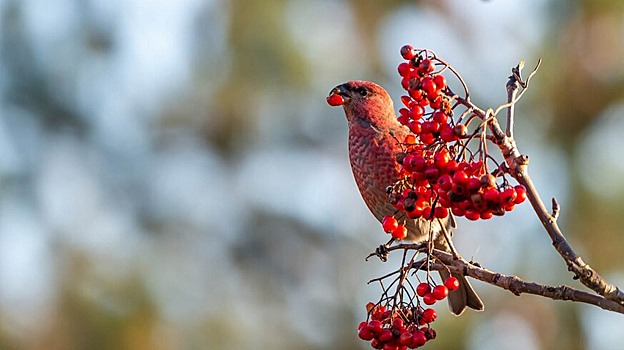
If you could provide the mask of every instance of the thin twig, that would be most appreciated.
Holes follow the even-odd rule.
[[[441,219],[437,219],[438,222],[441,228],[441,230],[451,253],[454,257],[459,258],[461,258],[460,257],[451,239],[451,237],[447,229],[445,224],[442,223]]]
[[[558,219],[560,208],[560,206],[557,200],[553,196],[552,201],[552,211],[551,216],[554,221],[555,221]]]
[[[524,61],[521,61],[512,71],[512,76],[509,77],[509,80],[506,85],[507,93],[507,101],[509,105],[507,110],[507,114],[506,135],[509,137],[513,137],[513,133],[514,119],[516,99],[520,83],[516,78],[520,75],[521,66],[524,66]]]

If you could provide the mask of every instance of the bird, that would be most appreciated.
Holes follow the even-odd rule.
[[[385,216],[393,216],[397,210],[388,200],[387,187],[393,185],[401,178],[400,167],[395,156],[402,151],[401,142],[411,132],[398,121],[394,111],[393,102],[387,91],[379,85],[370,81],[354,80],[338,85],[329,92],[328,101],[332,105],[342,105],[346,116],[348,127],[348,148],[349,158],[355,182],[366,205],[377,220],[381,222]],[[406,219],[405,225],[408,231],[405,241],[420,243],[428,240],[431,231],[435,247],[445,251],[451,251],[443,234],[442,224],[449,231],[456,226],[452,215],[442,220]],[[439,272],[444,282],[451,274],[460,281],[460,289],[449,292],[448,301],[451,313],[458,316],[462,314],[467,307],[479,311],[484,309],[483,303],[470,284],[463,275],[441,270]],[[330,99],[337,99],[340,103],[332,103]]]

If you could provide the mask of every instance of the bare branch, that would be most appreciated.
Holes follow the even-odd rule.
[[[582,291],[566,285],[556,286],[551,286],[533,282],[526,281],[516,276],[501,274],[482,267],[478,264],[473,262],[469,262],[462,258],[455,257],[450,253],[435,249],[431,251],[431,255],[434,261],[429,265],[431,269],[438,270],[449,270],[456,273],[471,277],[489,284],[494,285],[507,290],[518,296],[524,293],[546,297],[554,300],[573,301],[593,305],[609,311],[624,314],[624,305],[606,297]],[[389,252],[396,250],[411,250],[416,249],[424,252],[427,248],[427,243],[420,244],[399,244],[392,247],[388,248]],[[420,269],[427,269],[426,265],[421,264]],[[397,271],[389,275],[399,273]]]

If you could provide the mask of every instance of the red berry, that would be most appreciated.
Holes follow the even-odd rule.
[[[404,107],[403,107],[399,109],[399,115],[401,116],[408,117],[409,109]]]
[[[372,320],[368,323],[367,327],[370,332],[376,335],[380,334],[383,330],[383,325],[381,321],[377,320]]]
[[[421,90],[408,89],[408,93],[410,97],[411,97],[416,101],[421,101],[423,98],[423,94],[425,93]]]
[[[428,283],[424,282],[418,284],[416,290],[417,295],[423,297],[427,294],[431,292],[431,289]]]
[[[400,49],[400,53],[402,57],[406,60],[410,60],[415,57],[416,53],[413,47],[413,46],[409,45],[405,45]]]
[[[466,184],[466,188],[470,191],[472,192],[476,191],[481,188],[481,182],[479,178],[474,177],[470,177],[467,182]]]
[[[449,173],[453,173],[457,171],[458,169],[458,164],[456,160],[452,159],[451,159],[447,165],[447,170]]]
[[[366,303],[366,312],[371,312],[371,309],[372,311],[374,307],[375,309],[375,303],[371,302],[373,301],[368,301],[370,302]]]
[[[481,194],[479,193],[475,193],[470,196],[470,199],[476,208],[478,208],[478,209],[483,207],[483,198]]]
[[[427,341],[427,337],[426,339],[425,333],[420,330],[413,332],[413,340],[412,338],[413,343],[416,347],[423,346]]]
[[[415,144],[416,144],[416,137],[413,135],[407,135],[404,140],[404,143],[408,145]]]
[[[507,211],[512,211],[514,209],[515,205],[515,203],[511,202],[513,203],[509,203],[504,206],[504,210]]]
[[[456,201],[463,200],[465,193],[466,195],[466,190],[464,186],[461,184],[454,181],[452,185],[452,193],[456,198],[451,197],[452,199]]]
[[[469,173],[474,175],[475,174],[479,173],[482,169],[483,165],[483,161],[481,160],[478,161],[469,163],[468,164],[468,168],[465,170]]]
[[[412,101],[411,97],[407,96],[403,95],[405,96],[401,96],[401,100],[405,107],[409,108],[412,103]]]
[[[394,344],[395,343],[386,343],[382,348],[382,350],[399,350],[399,346]]]
[[[428,132],[426,133],[424,133],[420,134],[420,139],[424,144],[429,145],[435,142],[435,138],[432,133]]]
[[[494,214],[490,211],[485,211],[480,214],[480,218],[484,220],[487,220],[492,218]]]
[[[401,81],[401,85],[406,91],[409,87],[410,78],[408,77],[403,77],[403,79]]]
[[[406,115],[402,115],[402,114],[398,116],[397,120],[398,120],[400,124],[405,125],[407,126],[409,122],[409,117]]]
[[[343,105],[345,102],[345,98],[344,100],[343,96],[337,94],[333,94],[329,96],[326,98],[328,104],[332,106],[336,106]]]
[[[431,108],[434,109],[440,109],[442,105],[442,98],[438,96],[438,90],[436,90],[433,92],[428,94],[428,98],[431,100],[430,105]]]
[[[426,74],[433,72],[435,69],[435,63],[430,59],[425,59],[423,60],[422,60],[419,66],[420,71]]]
[[[413,120],[417,120],[421,118],[424,114],[425,111],[423,107],[419,105],[415,105],[411,107],[409,111],[409,117]]]
[[[448,191],[452,189],[452,177],[448,174],[443,174],[438,178],[438,182],[437,182],[441,189],[448,192]]]
[[[438,201],[439,205],[445,208],[447,208],[447,212],[452,206],[452,203],[447,193],[448,192],[441,191],[443,192],[439,194]]]
[[[423,205],[426,200],[430,199],[432,194],[429,189],[428,189],[424,187],[418,187],[416,192],[418,197],[423,199]]]
[[[422,217],[426,219],[432,219],[432,213],[433,211],[431,207],[429,206],[428,206],[423,209]]]
[[[422,125],[419,121],[415,120],[414,120],[410,122],[409,122],[408,126],[411,132],[412,132],[415,134],[420,134],[422,131]]]
[[[442,300],[448,296],[449,291],[447,287],[443,285],[438,285],[433,289],[432,294],[436,300]]]
[[[443,124],[440,130],[440,135],[441,139],[445,142],[451,142],[456,140],[456,136],[453,130],[448,124]]]
[[[421,207],[416,206],[413,210],[408,212],[407,214],[408,218],[413,219],[420,218],[422,215],[423,208]]]
[[[440,74],[436,74],[433,78],[436,85],[439,89],[443,89],[447,85],[446,80],[444,76]]]
[[[488,202],[493,203],[497,203],[499,202],[500,192],[494,188],[486,189],[483,193],[483,198]]]
[[[440,123],[435,121],[428,121],[423,123],[423,129],[426,131],[433,133],[439,132],[441,127]]]
[[[394,336],[391,330],[389,329],[384,329],[378,337],[377,339],[381,342],[387,342],[393,339]]]
[[[447,208],[439,206],[437,206],[434,210],[434,217],[437,218],[441,219],[446,218],[449,214],[449,212]]]
[[[467,129],[466,125],[462,124],[459,124],[454,127],[454,133],[459,137],[463,137],[467,135]]]
[[[399,343],[403,345],[410,346],[413,342],[413,334],[407,331],[404,331],[406,332],[401,333],[399,339]]]
[[[430,308],[426,309],[422,312],[422,318],[425,323],[432,323],[437,317],[437,313],[434,309]]]
[[[458,216],[464,216],[465,214],[465,209],[464,209],[461,207],[457,206],[453,206],[451,209],[453,215]]]
[[[403,77],[409,76],[409,75],[413,68],[408,63],[404,62],[398,65],[398,73]]]
[[[439,172],[438,168],[433,165],[431,165],[426,168],[424,173],[426,178],[430,180],[436,180],[439,176]]]
[[[422,81],[422,90],[426,92],[427,94],[431,94],[435,93],[436,89],[436,86],[432,79],[429,77],[425,77]]]
[[[432,294],[434,293],[428,293],[423,296],[423,302],[427,305],[431,305],[435,303],[438,299]]]
[[[515,204],[520,204],[525,201],[527,197],[526,190],[525,186],[521,185],[518,185],[514,187],[514,188],[516,192],[516,198],[514,201]]]
[[[480,179],[481,187],[485,189],[494,187],[495,185],[496,187],[496,179],[493,175],[489,174],[484,174]]]
[[[442,124],[446,124],[448,121],[448,117],[444,112],[440,111],[437,111],[432,114],[432,120]]]
[[[379,341],[379,340],[375,338],[376,339],[372,339],[371,344],[370,342],[372,348],[377,349],[382,349],[383,347],[383,343]]]
[[[392,320],[392,328],[398,331],[401,331],[403,328],[404,330],[404,324],[403,319],[397,317]]]
[[[415,155],[411,160],[410,164],[414,170],[414,171],[418,172],[422,172],[427,166],[427,160],[423,157],[419,155]]]
[[[392,216],[385,216],[382,221],[382,224],[383,228],[386,233],[390,233],[397,229],[398,225],[399,225],[397,220]]]
[[[459,184],[463,184],[467,183],[469,178],[466,172],[462,170],[459,170],[458,172],[457,170],[453,176],[453,182]]]
[[[394,229],[391,233],[393,238],[394,238],[397,240],[401,240],[407,237],[407,229],[406,227],[402,225],[398,225],[396,229]]]
[[[435,339],[436,337],[436,333],[434,329],[432,328],[427,328],[424,332],[425,336],[427,340]]]
[[[367,327],[363,327],[358,331],[358,335],[362,340],[369,341],[373,339],[374,337],[374,336]]]
[[[416,136],[412,135],[407,135],[406,137],[405,135],[405,140],[403,140],[403,144],[404,143],[407,145],[415,145],[416,143]]]
[[[477,211],[473,209],[466,209],[464,215],[466,218],[472,221],[478,220],[480,217],[480,213]]]
[[[513,203],[517,196],[516,191],[512,188],[508,188],[501,192],[500,197],[501,204],[506,205],[512,203]]]
[[[458,290],[460,286],[460,282],[459,281],[456,277],[452,276],[450,277],[449,277],[444,281],[444,285],[451,291],[453,291]]]

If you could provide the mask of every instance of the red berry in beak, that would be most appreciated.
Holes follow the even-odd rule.
[[[343,105],[345,102],[345,98],[344,100],[343,96],[337,94],[333,94],[327,97],[327,103],[332,106],[336,106]]]

